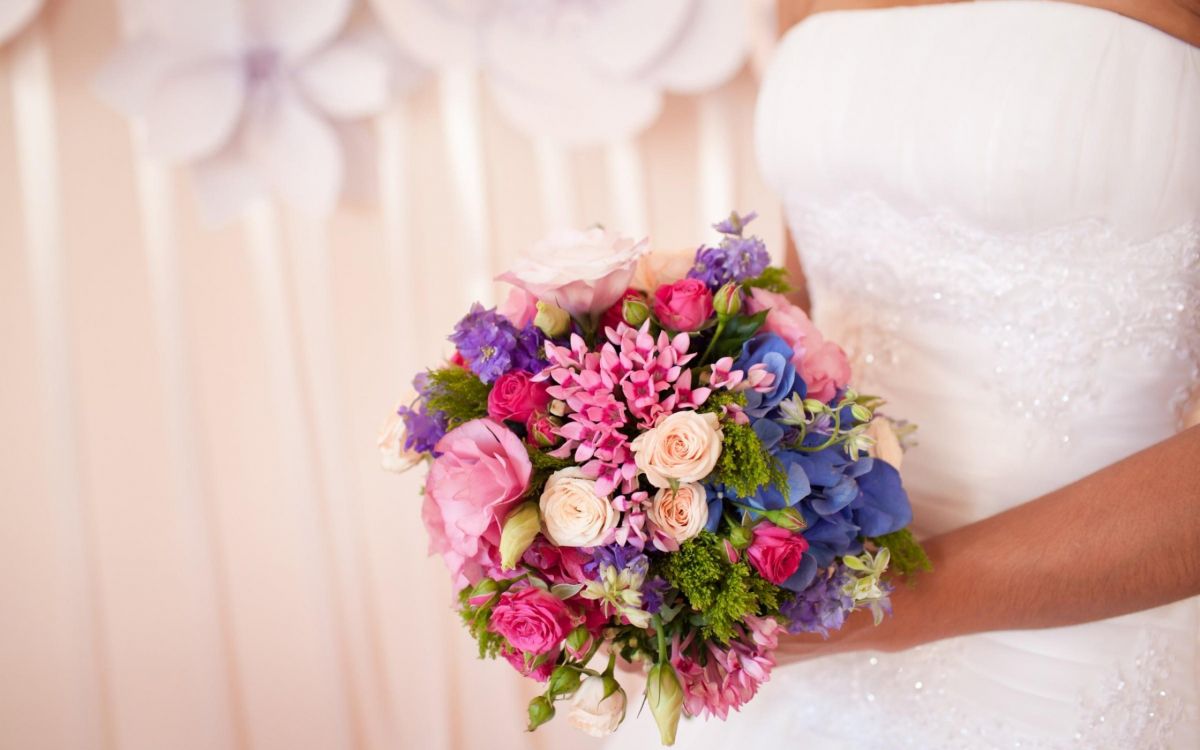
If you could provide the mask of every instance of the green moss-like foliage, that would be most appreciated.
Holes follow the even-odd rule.
[[[741,392],[719,389],[713,391],[697,411],[701,413],[714,413],[721,414],[725,406],[730,405],[736,405],[744,407],[746,404],[746,396]]]
[[[494,658],[506,641],[501,636],[488,630],[488,626],[494,600],[479,607],[471,607],[468,602],[471,591],[469,587],[460,591],[458,596],[460,605],[459,614],[461,620],[477,643],[480,658]]]
[[[890,568],[901,575],[910,576],[919,571],[932,571],[932,564],[923,548],[909,530],[906,528],[883,536],[875,537],[870,540],[878,546],[888,548],[890,552]]]
[[[669,583],[683,594],[692,610],[698,613],[702,637],[713,637],[727,643],[734,634],[734,626],[750,614],[767,615],[777,612],[782,596],[782,590],[757,575],[744,559],[730,564],[722,538],[708,532],[703,533],[684,543],[678,552],[663,558],[660,571]]]
[[[452,428],[471,420],[487,416],[487,402],[490,386],[482,382],[474,373],[459,367],[448,367],[429,371],[427,406],[429,412],[442,412],[446,415],[448,426]]]
[[[788,488],[786,474],[778,462],[766,449],[750,425],[742,425],[726,421],[722,425],[723,436],[722,453],[714,472],[713,481],[724,485],[743,497],[753,496],[759,488],[767,484],[774,484],[786,496]]]
[[[769,266],[757,277],[744,282],[747,288],[762,288],[768,291],[786,294],[792,290],[786,270],[779,267]]]
[[[526,445],[527,450],[533,469],[525,496],[535,500],[539,498],[550,475],[561,469],[576,465],[571,459],[556,458],[540,449]]]

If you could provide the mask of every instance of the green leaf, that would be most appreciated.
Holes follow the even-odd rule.
[[[738,315],[728,318],[719,336],[713,345],[708,360],[713,361],[726,356],[736,357],[740,352],[744,343],[756,334],[765,322],[768,311],[764,310],[752,315]]]
[[[769,266],[756,278],[746,281],[744,285],[748,288],[762,288],[768,291],[785,294],[792,291],[787,272],[783,267]]]

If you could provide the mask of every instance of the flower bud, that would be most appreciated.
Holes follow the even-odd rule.
[[[736,549],[745,549],[750,546],[753,538],[753,533],[751,528],[739,525],[732,525],[729,534],[729,540]]]
[[[554,338],[562,336],[569,330],[571,321],[569,313],[553,304],[538,300],[536,304],[536,314],[533,320],[533,324],[549,337]]]
[[[574,658],[581,659],[586,655],[593,645],[593,640],[591,632],[582,624],[571,631],[565,642],[565,646],[569,654]]]
[[[531,732],[541,725],[551,720],[555,714],[555,709],[552,702],[546,696],[538,696],[529,702],[528,711],[529,722],[527,730]]]
[[[508,516],[503,525],[499,547],[501,555],[501,568],[506,571],[514,568],[521,557],[533,542],[541,528],[538,503],[530,501],[517,506]]]
[[[865,423],[871,421],[872,417],[871,411],[866,407],[856,403],[851,405],[850,409],[851,413],[855,420],[861,423]]]
[[[661,663],[652,667],[648,674],[646,686],[646,699],[660,732],[660,740],[664,746],[674,745],[678,724],[682,713],[683,701],[683,691],[675,670],[669,663]]]
[[[470,591],[467,598],[468,604],[473,607],[479,607],[486,604],[501,592],[500,584],[496,581],[488,578],[484,578],[474,587]]]
[[[622,311],[622,317],[627,324],[633,327],[639,327],[648,319],[650,312],[650,308],[645,302],[640,299],[631,299],[624,300]]]
[[[532,413],[526,423],[526,440],[529,444],[539,448],[550,448],[561,442],[561,438],[554,430],[561,425],[561,420],[544,413]]]
[[[549,679],[547,687],[547,694],[557,698],[575,693],[581,683],[581,674],[577,669],[573,669],[564,665],[560,665],[553,670]]]
[[[742,300],[739,283],[729,282],[718,289],[713,298],[713,307],[718,316],[723,318],[736,315],[742,310]]]
[[[548,407],[549,413],[558,417],[563,417],[567,412],[567,405],[563,400],[555,399],[550,402]]]

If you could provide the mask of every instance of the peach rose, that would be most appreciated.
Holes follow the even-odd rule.
[[[717,415],[711,413],[701,414],[689,410],[674,413],[661,420],[657,426],[639,435],[631,444],[637,467],[644,473],[651,484],[659,488],[670,487],[672,482],[683,483],[699,482],[712,472],[721,454],[722,446],[722,433]]]
[[[877,416],[867,425],[866,434],[874,440],[874,445],[869,449],[868,454],[888,463],[898,470],[902,467],[903,451],[898,438],[891,426],[890,420]]]
[[[697,535],[705,526],[708,520],[708,508],[706,491],[702,485],[695,483],[685,483],[679,485],[678,489],[662,488],[656,494],[647,513],[648,520],[661,532],[675,541],[681,543]]]
[[[626,698],[624,691],[619,688],[605,698],[605,678],[593,675],[586,677],[568,702],[569,707],[567,718],[569,724],[593,737],[604,737],[615,732],[625,716]]]
[[[546,535],[554,544],[564,547],[592,547],[601,544],[608,533],[617,523],[619,516],[608,498],[597,494],[595,481],[587,477],[579,467],[571,467],[554,472],[548,479],[539,502]]]
[[[651,294],[661,285],[673,283],[686,277],[695,263],[696,249],[679,249],[675,250],[657,250],[647,253],[640,258],[631,285],[636,289]]]

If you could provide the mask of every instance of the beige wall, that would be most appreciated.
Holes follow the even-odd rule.
[[[202,227],[183,175],[144,159],[128,122],[99,102],[89,88],[94,72],[121,39],[114,0],[53,2],[36,25],[0,49],[0,373],[0,747],[18,750],[97,748],[128,750],[549,747],[557,736],[580,742],[561,722],[530,736],[521,732],[527,692],[506,664],[478,662],[451,609],[449,585],[439,560],[426,558],[415,477],[381,473],[373,441],[377,427],[416,369],[445,352],[444,335],[478,290],[561,212],[579,225],[643,216],[656,247],[690,246],[705,238],[703,202],[761,211],[760,232],[778,249],[779,211],[758,178],[749,138],[755,81],[748,70],[727,87],[697,99],[669,98],[661,119],[635,143],[566,154],[532,144],[501,121],[484,97],[479,98],[483,203],[472,210],[447,163],[445,83],[435,77],[381,122],[383,202],[315,221],[266,205],[238,224],[218,230]],[[609,166],[632,154],[634,191],[612,184]],[[566,190],[542,191],[564,161]],[[483,243],[473,240],[471,216],[484,220]]]

